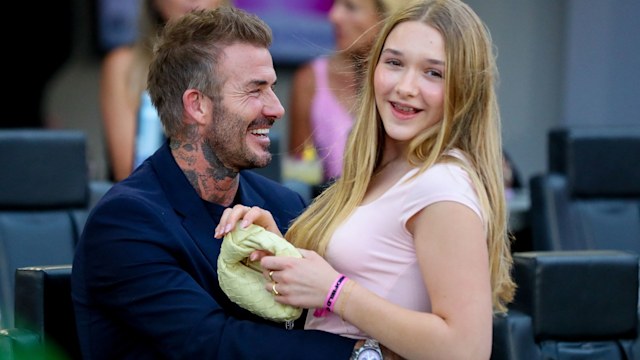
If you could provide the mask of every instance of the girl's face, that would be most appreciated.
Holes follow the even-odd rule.
[[[445,58],[444,41],[441,34],[432,27],[416,21],[409,21],[398,24],[389,34],[384,45],[374,73],[374,90],[376,103],[388,139],[405,143],[443,119],[444,107],[444,90]]]
[[[166,20],[183,15],[193,9],[204,9],[215,8],[219,6],[223,3],[223,0],[155,0],[154,5],[163,18]]]
[[[334,30],[334,36],[337,50],[342,51],[348,49],[352,52],[360,52],[373,42],[376,32],[374,28],[380,20],[374,0],[335,0],[329,12],[329,19],[333,26]]]

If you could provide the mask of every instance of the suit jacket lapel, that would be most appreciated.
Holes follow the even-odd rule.
[[[265,200],[256,190],[245,178],[243,175],[243,172],[240,172],[239,178],[240,178],[239,184],[240,198],[240,203],[247,206],[257,206],[265,209]]]
[[[221,240],[213,237],[215,227],[217,224],[211,218],[201,199],[173,158],[167,142],[162,149],[155,155],[151,158],[154,169],[157,173],[162,173],[163,177],[158,177],[165,194],[176,212],[183,218],[183,226],[190,236],[207,258],[214,268],[217,268],[217,259],[220,249]]]
[[[247,206],[257,206],[268,210],[269,207],[264,198],[256,189],[256,184],[249,181],[247,179],[243,174],[244,172],[249,170],[244,171],[240,172],[240,203]],[[283,228],[279,218],[274,214],[274,219],[278,227],[282,230]],[[274,204],[270,204],[273,206]]]
[[[151,162],[156,173],[162,173],[163,177],[157,177],[170,203],[178,214],[183,217],[183,226],[193,240],[205,255],[214,268],[217,268],[217,260],[220,250],[221,240],[213,237],[214,232],[217,221],[212,220],[203,202],[173,158],[167,141],[159,151],[151,157]],[[249,206],[258,206],[266,209],[265,200],[255,188],[245,178],[241,171],[239,178],[240,203]]]

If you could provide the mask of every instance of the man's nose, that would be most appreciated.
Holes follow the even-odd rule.
[[[285,114],[285,110],[281,103],[279,99],[273,90],[270,90],[266,100],[264,104],[263,111],[263,116],[274,119],[280,119]]]

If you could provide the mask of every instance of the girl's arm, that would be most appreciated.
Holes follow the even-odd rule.
[[[335,304],[335,311],[347,321],[353,324],[401,356],[410,359],[489,359],[491,351],[492,325],[492,309],[488,254],[482,222],[472,210],[461,204],[453,202],[439,202],[426,207],[410,220],[408,228],[413,235],[423,277],[431,299],[432,313],[416,312],[391,303],[354,282],[345,284]],[[271,274],[281,295],[276,297],[278,302],[309,308],[320,308],[338,274],[327,262],[314,252],[303,251],[303,260],[269,256],[262,258],[262,266],[275,271]],[[269,292],[273,283],[269,282],[264,288]]]
[[[492,307],[488,255],[483,225],[476,213],[464,205],[453,202],[438,202],[427,207],[416,214],[407,225],[414,238],[417,256],[432,305],[432,313],[413,311],[394,304],[380,297],[351,280],[345,284],[335,303],[335,311],[347,321],[359,328],[402,357],[413,359],[489,359],[491,351],[492,329]],[[306,308],[322,308],[329,291],[339,274],[316,252],[301,249],[303,259],[269,256],[262,257],[261,263],[269,280],[265,286],[265,291],[272,291],[275,281],[279,295],[275,298],[278,302]],[[245,220],[268,224],[268,216],[262,209],[245,207],[226,219],[236,221],[246,213]]]

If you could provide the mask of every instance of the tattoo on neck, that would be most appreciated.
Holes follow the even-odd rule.
[[[206,143],[194,143],[182,140],[172,139],[170,144],[174,157],[191,185],[202,199],[223,205],[230,205],[235,197],[239,185],[238,170],[227,168]]]

